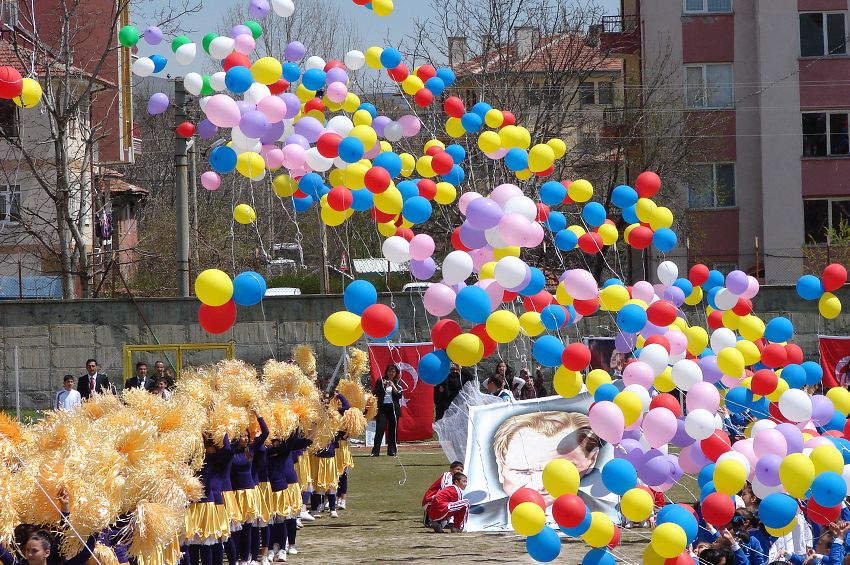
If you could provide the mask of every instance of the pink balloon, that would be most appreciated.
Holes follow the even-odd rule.
[[[461,213],[465,215],[467,210],[468,205],[474,200],[484,197],[480,194],[475,192],[467,192],[462,194],[458,200],[458,207]]]
[[[285,102],[277,96],[268,96],[260,100],[256,108],[265,115],[269,123],[272,124],[282,121],[286,114],[287,110]]]
[[[596,281],[591,273],[586,270],[580,269],[573,269],[565,272],[563,279],[564,289],[572,298],[580,300],[590,300],[596,298],[599,293]]]
[[[655,290],[652,284],[647,281],[637,281],[632,288],[632,297],[643,301],[649,305],[652,301],[655,295]]]
[[[730,376],[726,375],[723,375],[720,382],[729,388],[733,388],[740,385],[742,379],[740,378]]]
[[[254,50],[256,46],[256,42],[251,34],[239,34],[234,40],[234,50],[242,54],[248,55]]]
[[[755,454],[753,447],[754,440],[751,438],[745,438],[747,439],[739,440],[732,445],[732,449],[737,452],[742,454],[746,458],[750,465],[750,474],[748,480],[752,480],[755,473],[756,465],[758,458]]]
[[[508,149],[504,148],[500,148],[494,152],[490,152],[484,153],[488,158],[492,160],[498,160],[504,157],[507,153]]]
[[[720,397],[717,388],[712,384],[705,382],[697,382],[690,386],[686,395],[686,406],[688,411],[692,411],[698,409],[704,409],[714,413],[719,409]]]
[[[499,222],[499,235],[504,242],[512,246],[522,246],[527,240],[531,230],[531,222],[525,217],[518,214],[510,213],[504,215]]]
[[[208,190],[213,191],[219,188],[221,183],[221,178],[216,172],[212,171],[206,171],[201,176],[201,183],[204,188]]]
[[[233,128],[239,125],[241,118],[241,113],[237,104],[233,99],[226,95],[222,94],[215,94],[206,102],[205,112],[209,121],[218,127],[229,128]]]
[[[409,241],[409,253],[412,260],[425,260],[433,255],[435,248],[435,243],[432,237],[426,234],[417,234]]]
[[[543,228],[538,222],[532,222],[525,242],[523,247],[530,248],[536,247],[542,243],[545,235]]]
[[[691,445],[684,448],[680,451],[678,459],[679,465],[684,472],[690,474],[697,474],[702,469],[702,465],[695,461],[692,456],[692,450],[695,445]]]
[[[813,449],[821,445],[832,445],[832,442],[826,437],[822,436],[818,436],[810,439],[806,442],[804,447],[808,449]]]
[[[763,429],[754,436],[753,447],[754,454],[758,457],[762,457],[769,454],[773,454],[782,457],[787,456],[787,443],[782,433],[775,429]]]
[[[471,250],[469,253],[473,260],[473,271],[478,273],[483,265],[486,263],[494,260],[493,249],[488,246],[481,248]]]
[[[418,134],[421,128],[421,122],[417,116],[413,115],[406,115],[400,117],[397,121],[402,127],[403,135],[406,137],[412,137]]]
[[[492,311],[496,309],[501,305],[504,294],[504,288],[494,279],[486,279],[476,283],[477,286],[485,290],[490,301]]]
[[[286,146],[282,149],[283,157],[282,163],[288,170],[297,169],[303,167],[306,159],[306,150],[299,145],[291,144]]]
[[[378,156],[383,150],[380,143],[375,143],[364,155],[364,157],[371,160]]]
[[[592,430],[601,438],[613,444],[618,444],[622,439],[624,428],[624,417],[622,412],[619,407],[610,401],[601,401],[592,405],[589,412],[589,419]]]
[[[658,448],[670,442],[677,432],[677,418],[669,409],[662,407],[658,407],[650,410],[645,416],[643,420],[643,428],[644,435],[651,447]]]
[[[279,168],[283,165],[284,159],[284,155],[282,150],[279,147],[273,146],[268,151],[266,157],[265,155],[265,160],[268,168],[271,170]]]
[[[758,293],[760,289],[760,285],[757,279],[750,275],[748,278],[748,286],[746,290],[741,295],[743,298],[750,299],[754,298]]]
[[[439,317],[445,316],[451,313],[454,309],[455,305],[456,293],[448,286],[441,283],[431,284],[424,294],[423,299],[424,307],[429,314]]]
[[[489,197],[496,202],[503,208],[509,200],[517,196],[522,196],[523,194],[522,190],[514,184],[503,184],[496,187],[491,193]]]
[[[340,82],[333,82],[327,86],[326,93],[328,99],[336,103],[342,103],[345,99],[348,93],[348,89],[346,85]]]
[[[668,482],[660,485],[652,486],[653,490],[659,491],[662,492],[666,492],[676,484],[675,482]]]
[[[669,330],[665,335],[670,345],[670,351],[671,355],[678,355],[684,353],[687,347],[687,338],[684,333],[678,330]]]
[[[627,364],[622,375],[623,383],[627,386],[634,384],[647,388],[650,388],[654,382],[655,376],[653,369],[647,363],[640,361],[637,361]]]

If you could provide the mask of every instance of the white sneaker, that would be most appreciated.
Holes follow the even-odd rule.
[[[344,499],[339,499],[337,503],[337,506],[338,510],[341,509],[346,509],[346,500]]]
[[[269,559],[274,560],[275,556],[280,549],[281,549],[279,544],[273,544],[273,545],[269,553]]]
[[[295,546],[291,546],[288,550],[289,554],[296,555],[298,554],[298,551],[296,547]]]
[[[302,522],[300,518],[296,518],[296,528],[299,530],[303,528],[304,527]]]
[[[249,565],[259,565],[259,563],[255,560],[251,560],[249,563]]]
[[[268,557],[263,557],[260,563],[260,565],[270,565],[270,561]]]
[[[309,512],[305,510],[299,514],[298,519],[300,519],[306,521],[314,521],[315,517]]]
[[[330,517],[333,518],[338,518],[338,514],[336,510],[332,510],[331,512],[330,510]]]
[[[283,549],[281,549],[276,552],[275,556],[275,560],[278,561],[286,561],[287,556],[286,555],[286,551]]]

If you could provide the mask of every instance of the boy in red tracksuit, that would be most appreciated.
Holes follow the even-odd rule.
[[[427,511],[428,507],[438,492],[447,487],[452,485],[453,477],[455,473],[461,473],[465,470],[463,463],[459,461],[455,461],[450,464],[449,471],[444,472],[441,476],[430,485],[424,494],[422,502],[423,512],[423,523],[426,527],[431,525],[428,518]]]
[[[439,491],[428,506],[427,515],[436,533],[442,533],[451,520],[452,524],[450,530],[453,533],[461,532],[467,519],[469,508],[469,501],[463,498],[463,490],[467,485],[467,477],[462,473],[455,473],[453,477],[453,484]]]

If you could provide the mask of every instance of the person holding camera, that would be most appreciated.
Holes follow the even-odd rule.
[[[396,437],[398,420],[401,414],[400,409],[400,401],[402,397],[402,390],[399,384],[399,368],[395,365],[389,365],[381,379],[377,380],[373,387],[372,393],[380,401],[378,413],[376,417],[376,430],[373,448],[370,457],[379,457],[385,431],[387,442],[387,454],[395,457],[397,450],[397,444]]]

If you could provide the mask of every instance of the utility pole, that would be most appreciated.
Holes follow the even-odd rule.
[[[319,224],[320,232],[320,253],[321,255],[320,286],[322,294],[330,294],[330,283],[328,269],[327,246],[327,238],[326,225],[321,220]]]
[[[176,132],[177,126],[187,120],[185,108],[186,100],[186,92],[182,80],[174,80],[175,92],[175,129],[174,133],[175,145],[175,167],[177,250],[176,263],[178,296],[185,297],[190,296],[190,286],[189,265],[190,253],[189,236],[190,232],[189,217],[188,174],[187,140]]]

